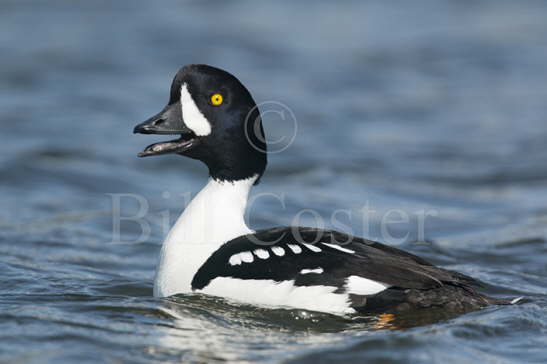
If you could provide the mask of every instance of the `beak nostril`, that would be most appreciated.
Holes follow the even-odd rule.
[[[156,126],[160,125],[166,121],[165,119],[161,118],[158,119],[153,121],[152,125],[155,126]]]

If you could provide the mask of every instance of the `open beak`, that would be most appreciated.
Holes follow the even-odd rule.
[[[167,106],[159,113],[134,127],[134,133],[147,134],[181,135],[179,139],[151,144],[138,154],[139,157],[143,157],[156,155],[176,153],[182,153],[192,148],[198,143],[198,139],[191,129],[188,128],[184,122],[180,102],[178,102]]]

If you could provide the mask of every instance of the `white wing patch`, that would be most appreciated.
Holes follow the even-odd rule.
[[[295,286],[293,281],[288,281],[276,282],[272,280],[262,280],[240,279],[225,277],[217,277],[210,282],[201,292],[207,294],[218,296],[246,303],[274,307],[283,307],[296,308],[336,314],[349,314],[357,312],[350,305],[347,294],[334,293],[338,287],[317,285],[318,286]]]
[[[305,247],[314,252],[321,252],[322,250],[318,247],[314,245],[305,243],[302,243]]]
[[[239,254],[234,254],[236,255],[232,255],[229,259],[229,264],[233,266],[238,265],[240,265],[242,262],[240,257]]]
[[[205,136],[211,134],[211,124],[199,109],[197,106],[188,90],[186,83],[184,83],[181,88],[181,97],[180,99],[181,103],[183,120],[187,127],[191,129],[197,136]]]
[[[254,257],[252,253],[248,251],[247,251],[232,255],[229,259],[229,264],[233,266],[242,264],[242,262],[247,263],[251,263],[254,261]]]
[[[247,251],[239,253],[239,257],[240,256],[242,261],[246,263],[252,263],[254,260],[254,258],[251,252]]]
[[[338,245],[325,243],[321,243],[324,245],[337,250],[347,253],[354,254],[355,252],[355,251],[345,248],[342,247]]]
[[[302,248],[300,246],[293,244],[287,244],[287,245],[291,251],[295,254],[300,254],[302,252]]]
[[[229,259],[229,264],[233,266],[235,265],[239,265],[243,263],[252,263],[254,259],[253,253],[257,257],[264,260],[269,258],[270,254],[268,250],[262,249],[255,249],[252,253],[248,251],[242,252],[232,255]],[[286,252],[284,248],[279,246],[272,246],[271,250],[273,254],[280,257],[284,256]],[[287,246],[294,254],[298,254],[302,253],[302,247],[296,244],[287,244]],[[317,246],[312,244],[302,243],[305,247],[313,252],[319,253],[323,250]],[[322,243],[323,244],[331,247],[348,253],[354,253],[354,251],[330,244]],[[307,272],[303,273],[301,274],[312,273],[317,273],[319,272]]]
[[[358,276],[353,275],[346,278],[346,285],[347,293],[350,293],[360,295],[370,295],[378,293],[391,286],[372,280],[368,279]]]
[[[321,268],[318,268],[314,269],[302,269],[300,272],[300,274],[311,274],[309,273],[319,274],[323,273],[324,270]]]
[[[268,259],[269,257],[270,256],[268,251],[263,249],[257,249],[253,252],[258,258],[263,259]]]
[[[285,250],[281,247],[275,246],[271,248],[271,249],[274,254],[278,256],[282,256],[285,255]]]

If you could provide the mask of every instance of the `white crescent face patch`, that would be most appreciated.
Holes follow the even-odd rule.
[[[199,109],[193,99],[185,82],[181,87],[181,95],[180,99],[181,103],[183,120],[187,127],[193,131],[197,136],[205,136],[211,134],[211,124]]]

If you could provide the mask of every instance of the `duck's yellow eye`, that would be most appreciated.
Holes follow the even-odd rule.
[[[217,106],[221,105],[223,102],[223,97],[221,94],[217,93],[216,93],[212,95],[210,100],[211,100],[212,105]]]

